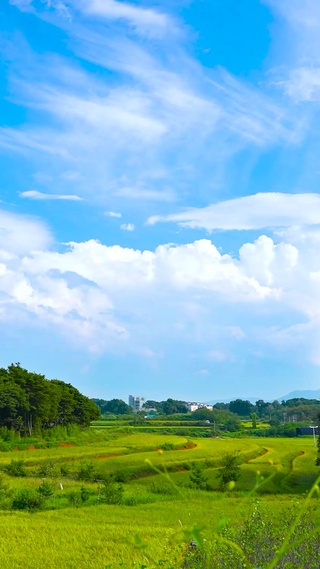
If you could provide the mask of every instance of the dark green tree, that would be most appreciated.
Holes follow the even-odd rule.
[[[117,415],[131,414],[133,412],[132,408],[121,399],[114,399],[110,400],[96,400],[96,403],[99,407],[101,411],[101,414],[111,413]]]
[[[71,423],[76,423],[82,426],[89,426],[91,421],[99,417],[100,412],[97,406],[88,398],[83,395],[74,387],[59,380],[47,380],[43,375],[27,371],[18,364],[12,364],[6,369],[0,368],[0,426],[30,435],[57,425],[67,425]]]
[[[250,417],[251,413],[254,409],[254,407],[248,400],[244,400],[238,399],[237,400],[231,401],[229,405],[229,410],[234,413],[242,417]]]
[[[198,489],[205,489],[208,478],[204,473],[205,466],[203,463],[199,462],[193,462],[191,466],[191,471],[189,477],[191,485],[197,488]]]
[[[241,472],[240,467],[242,460],[240,451],[235,451],[233,452],[225,452],[222,456],[220,463],[217,476],[219,480],[219,486],[221,490],[225,490],[226,486],[231,483],[237,481],[240,477]]]

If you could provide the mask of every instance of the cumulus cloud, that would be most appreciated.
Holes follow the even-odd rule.
[[[162,346],[173,341],[178,336],[183,345],[199,345],[203,347],[209,362],[216,363],[232,360],[235,346],[241,341],[241,347],[260,338],[264,345],[276,337],[287,337],[295,334],[297,322],[308,323],[308,342],[312,348],[312,354],[316,353],[316,340],[309,340],[320,323],[320,262],[318,252],[319,240],[302,238],[293,245],[283,238],[279,243],[266,236],[260,236],[256,241],[241,246],[238,256],[222,254],[210,240],[204,239],[183,245],[162,245],[153,250],[138,250],[117,246],[107,246],[97,241],[72,242],[57,251],[48,228],[37,219],[0,212],[0,280],[1,320],[12,318],[13,313],[17,320],[30,318],[33,324],[53,326],[70,341],[84,346],[89,350],[101,352],[113,350],[162,353]],[[287,332],[281,332],[279,325],[280,314],[284,314]],[[266,331],[265,313],[275,329]]]
[[[26,253],[39,250],[45,250],[51,244],[53,239],[50,231],[44,222],[38,219],[30,216],[18,216],[7,211],[0,210],[0,248],[3,254],[16,254],[20,255]]]
[[[49,194],[41,192],[34,190],[28,190],[30,191],[26,191],[19,193],[20,197],[35,200],[53,200],[76,201],[83,201],[83,198],[80,197],[74,194],[71,195],[67,194]]]
[[[320,194],[289,194],[269,192],[269,193],[260,193],[250,196],[233,199],[218,203],[202,208],[191,208],[180,213],[163,216],[153,216],[149,218],[147,223],[151,225],[161,221],[176,222],[182,226],[193,228],[203,228],[209,231],[216,230],[248,230],[272,227],[285,227],[311,225],[320,225]]]

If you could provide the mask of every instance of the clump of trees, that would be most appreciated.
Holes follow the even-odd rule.
[[[49,380],[43,375],[27,371],[18,363],[10,365],[7,369],[0,367],[0,427],[11,429],[24,435],[38,434],[43,430],[58,426],[66,426],[70,424],[77,424],[81,426],[89,426],[92,420],[99,418],[100,414],[99,408],[87,397],[83,395],[73,386],[57,379]]]
[[[102,415],[108,414],[121,415],[127,415],[132,413],[133,409],[127,404],[123,400],[114,398],[116,399],[109,400],[97,399],[91,399],[99,408]]]
[[[149,400],[145,402],[140,412],[144,414],[146,409],[153,409],[160,415],[171,415],[188,413],[188,410],[186,402],[169,398],[167,400],[158,402],[159,401]],[[104,400],[102,399],[91,399],[99,408],[102,415],[108,414],[121,415],[129,415],[134,413],[133,409],[121,399]]]
[[[188,413],[187,405],[185,401],[177,400],[171,398],[167,398],[169,399],[163,401],[147,400],[144,404],[143,408],[155,409],[158,414],[162,415],[166,415],[183,414]]]

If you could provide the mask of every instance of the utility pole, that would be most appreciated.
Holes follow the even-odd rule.
[[[316,441],[316,436],[315,431],[317,428],[317,426],[310,426],[310,427],[313,431],[314,446],[317,446]]]

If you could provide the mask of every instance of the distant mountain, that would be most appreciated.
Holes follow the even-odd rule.
[[[301,390],[293,391],[288,394],[278,398],[279,401],[285,400],[286,401],[290,399],[298,398],[313,399],[320,399],[320,389],[316,390]]]
[[[277,398],[272,398],[266,399],[259,397],[235,397],[227,399],[221,400],[223,399],[218,399],[209,401],[206,403],[213,405],[217,403],[229,403],[234,400],[239,399],[247,400],[254,404],[260,399],[264,399],[264,401],[269,401],[271,402],[275,400],[281,401],[285,401],[296,398],[315,399],[320,399],[320,389],[316,390],[299,390],[293,391],[281,397]]]

